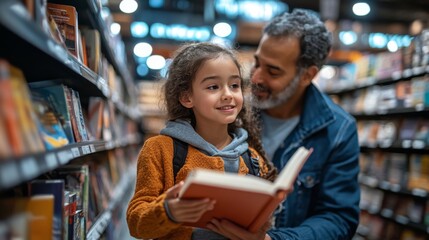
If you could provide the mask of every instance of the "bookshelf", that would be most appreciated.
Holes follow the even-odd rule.
[[[328,77],[319,75],[314,82],[336,102],[355,117],[358,125],[358,134],[361,153],[359,158],[361,171],[359,177],[362,192],[360,205],[361,209],[360,224],[354,239],[427,239],[429,232],[429,133],[425,130],[429,122],[429,65],[427,60],[429,56],[428,52],[410,49],[413,45],[408,48],[402,49],[394,53],[382,53],[364,54],[361,59],[343,65],[331,66],[336,71]],[[419,45],[429,47],[428,39],[429,33],[427,29],[420,35],[415,37],[413,41],[424,41]]]
[[[52,173],[68,166],[89,166],[89,176],[96,176],[92,182],[88,180],[90,195],[96,190],[109,197],[89,198],[89,208],[82,210],[91,217],[85,217],[84,232],[79,233],[84,239],[120,239],[117,233],[126,226],[117,226],[117,222],[121,222],[126,208],[126,199],[132,195],[135,178],[134,162],[142,140],[142,134],[137,131],[142,116],[135,97],[137,92],[125,62],[125,54],[116,46],[121,44],[121,40],[111,35],[101,13],[101,6],[95,1],[87,0],[72,2],[55,0],[48,3],[73,4],[77,11],[79,26],[86,26],[99,32],[100,38],[101,60],[106,72],[96,72],[51,37],[38,23],[23,3],[30,2],[37,8],[36,1],[5,0],[0,2],[0,31],[1,39],[0,58],[21,71],[28,85],[35,85],[41,88],[61,84],[78,93],[79,99],[72,104],[79,104],[80,112],[76,113],[83,117],[86,131],[91,132],[88,117],[88,109],[92,98],[98,98],[104,103],[102,133],[101,137],[92,136],[82,141],[72,141],[60,147],[4,156],[0,156],[0,206],[8,199],[28,197],[27,187],[34,179],[44,179]],[[0,214],[0,238],[8,234],[8,227],[22,227],[21,237],[27,240],[31,233],[26,224],[18,225],[12,219],[15,215]],[[8,143],[8,139],[1,132],[0,141]],[[94,207],[96,201],[108,201],[101,206]],[[4,115],[0,114],[0,124],[3,124]],[[74,238],[61,235],[61,239],[75,239]]]

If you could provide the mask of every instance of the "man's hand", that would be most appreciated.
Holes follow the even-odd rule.
[[[207,226],[207,228],[224,236],[232,240],[271,240],[271,237],[265,232],[271,227],[271,223],[269,221],[255,233],[250,232],[235,224],[227,220],[221,220],[213,219]]]
[[[187,222],[194,222],[198,221],[205,212],[213,209],[214,207],[215,201],[209,199],[187,200],[178,199],[178,195],[183,185],[183,181],[170,188],[166,193],[166,199],[171,216],[175,222],[180,222],[178,223]]]

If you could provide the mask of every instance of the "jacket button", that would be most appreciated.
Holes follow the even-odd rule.
[[[314,183],[314,178],[311,176],[307,176],[306,179],[307,183],[311,185]]]

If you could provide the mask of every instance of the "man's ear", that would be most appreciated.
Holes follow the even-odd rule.
[[[301,82],[307,86],[310,85],[312,81],[317,74],[319,70],[320,69],[316,66],[314,65],[305,69],[304,74],[303,72],[302,80]]]
[[[193,106],[193,102],[191,96],[192,95],[188,92],[185,92],[180,95],[179,100],[182,105],[187,108],[192,108]]]

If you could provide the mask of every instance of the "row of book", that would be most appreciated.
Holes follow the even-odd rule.
[[[426,234],[422,231],[415,231],[399,223],[392,219],[387,220],[383,216],[371,214],[366,211],[361,211],[360,218],[360,223],[357,230],[358,236],[361,236],[361,238],[352,238],[357,240],[361,239],[380,240],[392,239],[399,240],[426,240],[427,238]]]
[[[19,69],[10,65],[6,60],[0,60],[0,67],[0,138],[0,159],[36,153],[64,146],[68,144],[91,140],[107,140],[118,139],[135,132],[136,124],[118,112],[112,102],[98,97],[82,97],[77,91],[63,84],[59,84],[52,81],[43,81],[27,84],[23,74]]]
[[[409,155],[400,153],[388,153],[381,151],[373,151],[366,153],[361,153],[359,158],[361,173],[366,178],[366,182],[370,185],[377,186],[381,184],[388,185],[390,189],[396,190],[417,191],[422,192],[423,196],[429,192],[429,155],[423,154],[413,154]]]
[[[79,62],[107,81],[109,88],[116,98],[124,102],[129,102],[123,82],[113,67],[102,52],[101,39],[101,35],[100,31],[84,24],[80,24],[79,20],[81,16],[77,11],[75,6],[71,5],[52,3],[48,1],[34,0],[22,0],[28,12],[28,15],[36,22],[38,27],[47,35],[56,41],[57,44],[64,49]],[[109,47],[121,46],[121,41],[114,41]],[[125,53],[124,49],[119,49],[123,51],[115,51],[115,56],[119,57],[121,52]],[[125,55],[118,60],[119,61],[125,61]],[[109,14],[102,14],[107,16]]]
[[[419,77],[415,77],[411,79],[397,82],[387,85],[376,85],[366,88],[361,89],[339,96],[334,96],[335,101],[347,111],[354,114],[384,114],[390,111],[400,111],[406,109],[415,109],[417,112],[429,107],[429,75]]]
[[[378,147],[384,148],[395,147],[400,148],[427,149],[429,145],[429,121],[424,118],[397,118],[399,119],[387,120],[360,120],[357,122],[358,130],[358,137],[360,146],[373,148]]]
[[[341,91],[351,89],[362,86],[372,85],[380,81],[388,79],[395,79],[414,74],[413,69],[419,73],[424,72],[429,63],[429,34],[429,29],[424,29],[420,35],[414,37],[410,45],[395,52],[385,52],[368,54],[364,54],[358,59],[340,66],[325,66],[314,80],[324,91],[331,92]]]
[[[0,214],[0,239],[52,239],[65,240],[86,239],[86,234],[101,213],[109,208],[112,198],[124,196],[115,196],[113,191],[118,184],[121,177],[129,175],[129,165],[133,163],[137,153],[135,148],[128,148],[126,152],[123,148],[101,153],[105,155],[98,157],[98,161],[91,159],[81,159],[82,164],[72,164],[62,166],[14,189],[13,194],[0,198],[0,205],[3,210]],[[102,156],[105,160],[100,161]]]

